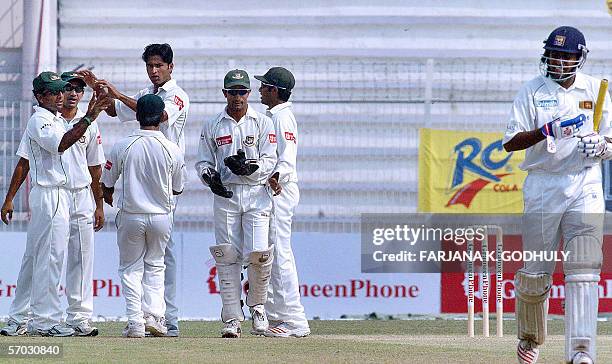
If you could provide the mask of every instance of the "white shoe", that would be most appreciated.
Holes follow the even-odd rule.
[[[537,361],[539,353],[538,345],[532,341],[523,339],[519,341],[517,348],[517,356],[519,364],[535,364]]]
[[[577,352],[572,361],[572,364],[593,364],[593,361],[589,355],[583,352]]]
[[[297,328],[290,324],[286,322],[282,322],[275,326],[270,328],[263,333],[267,337],[305,337],[310,335],[310,328]]]
[[[167,332],[166,336],[169,337],[179,337],[180,333],[180,331],[177,325],[169,324],[167,324]]]
[[[9,319],[6,326],[1,329],[0,331],[0,335],[5,336],[23,336],[27,334],[27,321],[25,322],[20,323],[12,319]]]
[[[28,335],[32,336],[55,337],[68,337],[74,335],[75,331],[70,327],[63,326],[59,324],[54,325],[54,326],[47,330],[35,328],[32,326],[28,326]]]
[[[224,338],[239,338],[241,335],[241,325],[239,320],[237,319],[232,319],[227,322],[224,323],[224,327],[221,331],[221,336]]]
[[[252,318],[252,329],[251,334],[256,335],[263,335],[265,331],[269,328],[269,323],[266,315],[265,310],[263,305],[257,305],[249,308]]]
[[[68,326],[71,327],[74,331],[74,336],[97,336],[99,332],[97,328],[91,325],[88,321],[84,321],[78,325],[72,325]]]
[[[151,314],[145,314],[144,318],[145,320],[145,330],[149,332],[154,336],[166,336],[168,330],[166,326],[164,317],[157,317]]]
[[[142,323],[140,323],[129,321],[128,322],[122,333],[123,337],[134,338],[144,338],[145,336],[145,325]]]

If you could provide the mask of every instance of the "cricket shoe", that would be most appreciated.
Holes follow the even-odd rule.
[[[572,364],[593,364],[593,361],[589,355],[583,352],[577,352],[572,361]]]
[[[68,327],[57,324],[47,330],[36,328],[30,325],[28,327],[28,335],[31,336],[56,337],[66,337],[73,336],[75,332],[71,327]]]
[[[179,337],[180,333],[178,326],[178,325],[171,324],[167,324],[167,332],[166,336],[169,337]]]
[[[20,323],[10,318],[6,326],[0,330],[0,335],[5,336],[23,336],[27,334],[28,325],[28,321]]]
[[[519,364],[535,364],[537,361],[539,353],[538,345],[532,341],[523,339],[519,341],[517,348],[517,356]]]
[[[145,336],[145,324],[136,322],[128,321],[128,323],[124,329],[123,330],[122,335],[123,337],[132,338],[144,338]]]
[[[85,321],[77,325],[69,325],[74,331],[74,336],[85,336],[85,337],[89,336],[93,337],[98,335],[99,332],[97,328],[91,325],[88,321]]]
[[[310,335],[310,328],[297,328],[290,324],[286,322],[282,322],[277,325],[268,329],[263,333],[267,337],[305,337]]]
[[[222,338],[239,338],[241,335],[241,325],[239,320],[237,319],[232,319],[224,323],[224,326],[222,330],[221,329],[221,334]]]
[[[166,326],[164,317],[157,317],[151,314],[145,314],[144,318],[145,320],[145,330],[149,332],[154,336],[166,336],[168,330]]]
[[[265,310],[263,305],[255,305],[257,306],[250,307],[249,310],[251,314],[252,318],[252,327],[251,334],[256,335],[264,335],[264,333],[269,327],[269,323],[266,315]]]

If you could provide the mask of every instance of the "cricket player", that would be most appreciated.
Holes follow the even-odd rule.
[[[554,30],[544,42],[544,53],[541,59],[541,75],[524,84],[514,101],[503,141],[506,152],[526,149],[525,159],[520,168],[529,172],[524,184],[523,250],[557,251],[562,236],[564,243],[563,249],[570,254],[563,266],[565,277],[565,363],[583,364],[596,362],[596,335],[598,304],[598,285],[602,260],[602,229],[604,213],[604,204],[600,163],[601,159],[612,159],[612,146],[608,138],[612,133],[609,109],[611,99],[606,95],[600,134],[593,132],[593,110],[601,81],[580,72],[588,52],[583,34],[576,28],[563,26]],[[519,363],[536,363],[539,349],[546,337],[547,303],[555,262],[526,262],[516,274],[516,315],[518,323],[518,342],[517,353]]]
[[[71,197],[70,202],[70,236],[67,249],[67,262],[66,291],[69,305],[66,322],[75,331],[74,336],[96,336],[99,330],[89,322],[93,313],[93,256],[94,252],[93,239],[94,231],[100,230],[104,224],[104,213],[102,203],[102,195],[99,184],[101,173],[101,164],[105,161],[101,137],[97,123],[94,122],[87,130],[84,136],[64,153],[63,160],[67,169]],[[85,83],[75,72],[64,72],[60,78],[70,84],[65,87],[60,116],[68,130],[86,114],[77,107],[84,94]],[[13,336],[24,334],[30,306],[31,287],[25,287],[18,289],[10,311],[8,325],[0,331],[2,335]],[[9,190],[3,204],[2,215],[3,221],[8,224],[7,215],[11,217],[13,209],[13,201],[15,194],[25,179],[29,170],[29,157],[27,143],[27,133],[24,134],[17,152],[20,159],[15,169]],[[29,263],[23,277],[32,275],[33,265]],[[95,195],[95,211],[92,200]],[[26,284],[30,284],[31,280],[25,280]]]
[[[167,332],[164,316],[166,310],[164,296],[164,254],[172,231],[172,220],[173,194],[177,195],[182,192],[184,184],[184,162],[183,153],[177,145],[167,139],[159,129],[165,105],[161,97],[148,93],[138,99],[136,116],[141,128],[115,144],[105,165],[102,179],[105,201],[112,206],[114,186],[120,176],[123,176],[123,187],[121,196],[117,206],[120,210],[117,217],[118,226],[117,239],[120,255],[119,273],[125,298],[128,323],[123,332],[124,337],[145,337],[145,329],[155,336],[165,336]]]
[[[282,67],[273,67],[262,76],[254,76],[262,83],[259,89],[262,104],[268,106],[266,113],[272,120],[275,128],[277,147],[277,163],[268,181],[275,194],[270,222],[269,245],[275,247],[268,300],[265,306],[268,319],[277,324],[265,331],[264,335],[271,337],[303,337],[311,334],[300,298],[297,270],[291,244],[291,230],[292,218],[299,201],[299,192],[296,166],[298,137],[297,123],[292,110],[292,103],[288,101],[295,83],[294,74]]]
[[[189,98],[182,88],[178,86],[175,80],[171,77],[174,66],[172,48],[167,44],[151,44],[146,46],[142,55],[142,59],[145,63],[148,76],[152,84],[148,87],[141,90],[135,95],[130,97],[121,93],[109,82],[102,80],[97,80],[91,71],[83,71],[85,79],[95,87],[106,88],[115,101],[106,111],[109,116],[117,116],[122,122],[135,120],[136,103],[139,98],[148,94],[156,94],[164,100],[165,106],[160,127],[161,132],[171,141],[178,145],[184,156],[185,150],[185,140],[184,131],[189,110]],[[166,318],[169,336],[179,337],[178,314],[178,309],[176,301],[176,278],[177,274],[175,246],[171,236],[166,248],[165,261],[166,266],[165,281]],[[176,196],[173,201],[173,214],[176,209],[177,199]]]
[[[228,102],[226,108],[211,120],[205,123],[201,132],[198,156],[195,168],[202,181],[214,193],[215,245],[210,248],[216,264],[223,307],[221,315],[224,326],[221,333],[222,337],[237,338],[241,336],[241,323],[244,319],[241,303],[241,275],[243,259],[248,263],[249,290],[246,301],[253,319],[251,334],[262,335],[269,326],[264,307],[273,261],[273,247],[268,244],[269,221],[272,202],[266,183],[276,164],[276,137],[272,121],[266,116],[254,110],[246,103],[251,90],[249,77],[246,71],[236,69],[227,73],[224,79],[223,94]]]
[[[18,335],[24,332],[29,302],[32,319],[28,324],[27,330],[30,335],[55,336],[73,336],[75,329],[59,325],[62,315],[57,288],[59,284],[62,266],[72,227],[80,228],[84,225],[79,220],[72,224],[70,217],[73,210],[76,217],[88,218],[93,224],[93,211],[85,212],[87,198],[92,205],[89,182],[84,184],[69,173],[69,165],[70,153],[64,153],[87,134],[89,128],[100,112],[109,106],[110,98],[100,98],[94,93],[88,107],[88,112],[69,128],[63,119],[56,114],[63,103],[64,91],[73,86],[53,72],[42,72],[33,81],[33,91],[38,103],[27,125],[23,143],[27,148],[20,151],[21,155],[2,209],[2,219],[6,224],[12,216],[12,200],[28,172],[31,173],[32,189],[29,196],[31,211],[31,219],[28,227],[26,247],[17,283],[17,293],[10,309],[8,326],[2,329],[2,335]],[[72,302],[73,311],[69,312],[71,324],[78,327],[77,335],[91,335],[94,331],[86,322],[88,309],[85,297],[81,297],[82,305]],[[83,210],[76,212],[78,204],[83,204]],[[34,161],[31,170],[28,158]],[[73,286],[81,283],[72,281]],[[75,294],[71,299],[79,299]],[[84,159],[77,162],[86,163]]]

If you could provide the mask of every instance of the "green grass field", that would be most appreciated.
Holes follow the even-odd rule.
[[[222,339],[218,337],[221,322],[203,322],[197,321],[181,322],[181,338],[160,338],[126,339],[120,336],[125,323],[119,322],[95,323],[101,332],[98,337],[78,338],[0,337],[0,345],[19,344],[62,343],[64,352],[61,362],[142,362],[153,363],[168,362],[261,363],[267,362],[302,363],[386,362],[421,363],[515,363],[515,321],[505,321],[505,338],[485,337],[467,338],[466,322],[457,320],[323,321],[311,321],[312,336],[305,338],[272,339],[249,335],[250,321],[243,322],[243,337],[239,339]],[[549,323],[550,336],[541,351],[540,363],[563,363],[563,321],[554,320]],[[612,363],[612,322],[599,322],[598,363]],[[17,359],[12,362],[25,362],[33,359]],[[496,324],[491,320],[491,333]],[[476,321],[477,333],[481,321]],[[44,362],[61,361],[55,358]],[[5,356],[0,362],[7,361]]]

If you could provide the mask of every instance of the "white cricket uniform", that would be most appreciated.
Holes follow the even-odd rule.
[[[70,195],[70,236],[67,248],[66,292],[69,304],[66,322],[71,325],[78,325],[90,319],[93,312],[93,261],[94,257],[93,234],[93,218],[94,206],[90,188],[92,180],[87,166],[94,166],[103,164],[105,160],[98,124],[94,122],[88,128],[83,137],[63,153],[62,162],[69,177],[67,185]],[[10,317],[19,322],[27,318],[30,302],[31,281],[25,281],[25,289],[19,290],[9,313]],[[30,161],[27,132],[25,132],[18,148],[17,155]],[[77,109],[77,113],[72,120],[66,120],[60,115],[66,130],[70,130],[86,114]],[[30,263],[24,272],[24,276],[31,276],[33,268]]]
[[[523,234],[524,249],[549,249],[556,252],[562,234],[565,242],[578,235],[588,234],[601,237],[601,221],[605,207],[603,195],[601,169],[599,160],[585,157],[577,149],[578,138],[556,139],[557,149],[555,154],[547,152],[546,141],[542,141],[527,149],[525,159],[519,167],[529,173],[523,187],[525,220]],[[567,90],[549,78],[539,76],[526,83],[518,93],[514,101],[503,140],[504,144],[512,139],[517,133],[536,129],[551,121],[559,109],[567,111],[568,115],[584,114],[587,118],[580,130],[583,136],[593,131],[593,111],[599,88],[599,80],[578,72],[574,84]],[[600,128],[600,135],[612,136],[611,117],[609,112],[610,98],[606,96]],[[554,270],[554,263],[532,262],[525,267],[531,272],[546,271],[550,273]],[[584,220],[576,216],[585,213],[593,213],[593,218]]]
[[[292,218],[299,201],[299,193],[297,172],[296,168],[298,137],[297,124],[292,109],[292,102],[285,102],[270,109],[265,113],[272,119],[275,128],[278,160],[272,174],[279,173],[279,182],[282,188],[281,194],[273,197],[273,207],[270,221],[269,244],[275,246],[268,301],[265,306],[268,317],[271,320],[288,322],[293,326],[300,329],[308,329],[309,327],[300,298],[298,278],[296,265],[291,245],[291,230]]]
[[[596,334],[598,303],[598,285],[602,254],[600,245],[603,239],[604,203],[600,162],[599,158],[586,158],[577,148],[578,138],[556,139],[557,148],[556,153],[547,152],[546,141],[542,141],[527,149],[525,160],[519,167],[528,172],[524,185],[523,250],[557,251],[562,236],[564,243],[563,250],[569,253],[569,261],[564,264],[566,301],[565,312],[565,361],[569,363],[578,351],[587,352],[596,361]],[[599,80],[578,72],[572,86],[565,89],[549,78],[539,76],[525,84],[516,97],[512,109],[503,142],[508,142],[519,132],[535,130],[562,114],[570,118],[583,113],[587,117],[580,131],[582,136],[593,132],[593,114],[600,84]],[[521,329],[534,322],[544,321],[542,331],[537,336],[540,344],[544,341],[546,320],[545,310],[527,300],[523,300],[517,315],[519,323],[518,339],[526,339],[531,333],[531,329]],[[553,274],[556,262],[537,261],[525,262],[523,271],[535,275],[544,273]],[[611,136],[610,96],[606,95],[600,127],[600,135]],[[537,312],[544,317],[534,317],[532,312]],[[529,278],[531,286],[536,283],[536,279]]]
[[[71,195],[69,188],[69,179],[62,153],[58,153],[58,147],[66,130],[63,120],[55,114],[41,107],[34,106],[35,111],[27,123],[24,139],[29,159],[32,188],[29,195],[31,218],[28,228],[26,247],[17,283],[17,294],[11,306],[9,315],[17,321],[22,323],[27,317],[27,307],[29,297],[32,316],[32,329],[48,330],[61,322],[62,314],[58,290],[65,251],[69,240]]]
[[[132,135],[116,143],[104,168],[102,181],[105,186],[113,187],[121,175],[123,188],[116,205],[120,210],[117,217],[117,241],[120,253],[120,263],[119,272],[126,301],[126,310],[129,321],[144,323],[143,314],[147,313],[159,317],[164,316],[166,308],[164,297],[164,252],[171,233],[172,223],[173,191],[182,192],[184,185],[184,161],[183,154],[177,145],[167,139],[160,131],[144,130],[136,130]]]
[[[273,124],[270,118],[256,111],[249,106],[244,117],[237,122],[224,111],[211,120],[205,123],[201,133],[196,170],[200,179],[205,168],[212,168],[220,173],[223,185],[234,194],[230,199],[214,195],[215,236],[217,244],[232,244],[240,254],[240,258],[247,258],[251,252],[262,252],[268,249],[269,216],[272,205],[271,197],[265,184],[276,164],[276,138]],[[239,176],[234,174],[224,165],[224,159],[237,153],[238,149],[244,150],[247,159],[256,160],[259,167],[254,173],[248,176]]]
[[[158,89],[157,95],[161,97],[165,104],[165,110],[168,116],[168,121],[160,123],[160,129],[167,139],[178,145],[184,156],[185,150],[185,143],[184,130],[187,120],[190,104],[188,96],[182,88],[178,86],[175,80],[171,79]],[[176,257],[174,250],[175,245],[171,235],[167,245],[165,257],[166,272],[165,273],[165,289],[166,313],[165,317],[168,324],[178,326],[178,309],[176,301],[176,278],[177,274]],[[136,113],[118,100],[115,100],[115,108],[117,113],[117,117],[123,122],[136,120]],[[131,97],[136,100],[147,94],[154,94],[154,86],[152,85],[141,90],[135,95]],[[178,196],[174,196],[173,215],[178,201]],[[187,176],[185,175],[183,180],[187,181]]]

